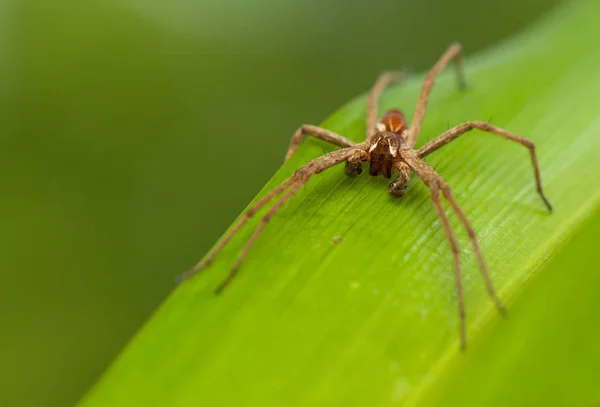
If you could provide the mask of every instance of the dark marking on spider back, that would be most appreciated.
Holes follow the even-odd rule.
[[[405,116],[401,110],[393,108],[387,111],[380,121],[385,127],[385,130],[391,132],[398,134],[402,134],[402,133],[408,126]]]

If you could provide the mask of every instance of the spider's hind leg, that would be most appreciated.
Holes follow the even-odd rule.
[[[466,89],[466,82],[464,73],[462,67],[462,46],[458,43],[454,43],[449,47],[427,74],[422,86],[409,131],[408,145],[412,147],[415,145],[421,129],[427,106],[435,81],[438,76],[452,60],[455,64],[458,83],[460,89]]]
[[[430,189],[432,199],[446,235],[450,244],[453,256],[455,275],[455,280],[457,292],[457,297],[459,306],[460,330],[461,348],[466,349],[466,317],[463,287],[459,255],[460,254],[456,238],[451,228],[448,218],[443,209],[440,198],[439,189],[437,185],[433,184],[434,185],[428,185]]]
[[[376,126],[379,107],[379,99],[384,91],[390,84],[400,82],[407,78],[410,74],[410,70],[406,69],[402,71],[393,71],[383,72],[379,77],[369,92],[367,103],[366,128],[366,138],[367,140],[373,137],[377,131]]]
[[[506,309],[503,303],[496,293],[493,283],[491,279],[477,238],[474,230],[470,222],[452,195],[450,188],[446,184],[442,182],[440,186],[443,194],[465,228],[470,239],[480,267],[481,273],[489,295],[498,310],[502,314],[506,314]]]

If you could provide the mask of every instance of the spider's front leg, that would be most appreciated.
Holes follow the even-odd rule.
[[[263,207],[270,201],[280,196],[258,223],[253,233],[242,249],[232,269],[214,292],[220,294],[236,275],[241,264],[257,239],[271,219],[283,205],[297,193],[308,181],[312,176],[320,173],[338,164],[364,155],[365,144],[358,144],[352,147],[334,151],[313,160],[299,168],[292,176],[269,192],[246,211],[243,215],[224,236],[214,250],[200,263],[186,272],[179,278],[180,282],[187,279],[209,266],[218,254],[241,228]]]
[[[383,72],[379,77],[369,92],[367,103],[366,128],[366,140],[371,139],[377,132],[376,126],[379,107],[379,99],[386,88],[393,83],[401,82],[409,76],[410,70],[406,69],[402,71],[393,71]]]
[[[410,167],[404,162],[399,162],[396,166],[400,173],[400,177],[396,180],[389,184],[388,189],[388,193],[394,198],[401,198],[405,194],[410,177]]]
[[[326,129],[313,125],[305,124],[300,127],[291,138],[287,154],[285,160],[286,161],[293,155],[299,146],[304,135],[309,135],[343,148],[351,147],[357,144],[343,136]]]

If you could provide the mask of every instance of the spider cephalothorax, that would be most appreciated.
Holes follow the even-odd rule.
[[[397,109],[390,109],[376,125],[377,132],[370,136],[363,146],[365,152],[363,161],[370,163],[369,170],[369,174],[373,176],[383,175],[386,178],[391,178],[395,169],[398,169],[399,162],[401,162],[400,147],[406,142],[408,130],[406,120],[402,112]],[[352,160],[349,160],[346,165],[346,173],[351,176],[359,175],[362,171],[362,168],[356,166]]]
[[[431,91],[436,77],[450,61],[454,60],[457,70],[459,87],[464,88],[465,82],[461,65],[462,47],[458,44],[452,44],[429,72],[424,80],[410,128],[401,110],[391,109],[381,119],[377,121],[379,96],[390,83],[404,78],[405,74],[390,72],[382,74],[371,90],[367,103],[366,128],[366,140],[362,143],[357,143],[329,130],[311,125],[302,125],[292,137],[286,160],[294,154],[304,135],[310,135],[341,147],[302,166],[288,179],[272,190],[247,211],[223,238],[212,253],[199,264],[183,275],[184,279],[207,267],[236,233],[256,212],[273,199],[281,195],[262,219],[241,252],[230,273],[215,290],[220,293],[236,274],[242,261],[272,216],[313,176],[346,161],[345,173],[351,176],[359,175],[362,171],[361,162],[369,162],[369,174],[374,176],[381,175],[391,179],[396,169],[399,177],[390,183],[388,190],[391,196],[398,198],[404,195],[412,171],[429,187],[432,200],[450,244],[452,251],[461,325],[461,347],[466,347],[466,329],[464,299],[457,242],[441,203],[442,196],[446,199],[467,231],[475,252],[488,293],[500,311],[504,312],[504,306],[496,295],[473,228],[455,200],[449,187],[438,173],[422,159],[426,156],[473,129],[479,129],[518,143],[529,149],[535,176],[537,190],[550,212],[552,208],[543,191],[534,144],[527,139],[485,122],[476,121],[463,123],[450,129],[418,149],[414,149],[419,134]]]
[[[395,164],[399,158],[399,150],[401,143],[401,135],[388,131],[382,131],[375,134],[375,136],[369,141],[368,150],[370,165],[369,174],[373,176],[382,175],[386,178],[391,178]]]
[[[410,176],[410,168],[403,158],[401,153],[405,149],[410,149],[408,145],[409,129],[404,114],[398,109],[391,109],[376,123],[375,127],[377,132],[373,134],[367,139],[366,146],[369,155],[368,160],[370,163],[369,173],[374,176],[381,175],[387,178],[391,178],[395,170],[399,171],[399,178],[391,183],[388,188],[389,193],[393,198],[398,198],[404,195]]]

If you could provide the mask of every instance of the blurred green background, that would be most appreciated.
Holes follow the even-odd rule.
[[[382,70],[410,67],[419,72],[428,68],[451,41],[460,40],[470,55],[515,33],[549,10],[557,1],[541,0],[509,0],[485,3],[475,0],[372,0],[364,3],[335,0],[284,2],[273,0],[186,0],[19,1],[1,0],[0,5],[0,199],[2,263],[1,282],[0,406],[58,406],[75,404],[172,288],[175,276],[196,263],[281,164],[291,134],[303,123],[317,124],[351,98],[366,91]]]

